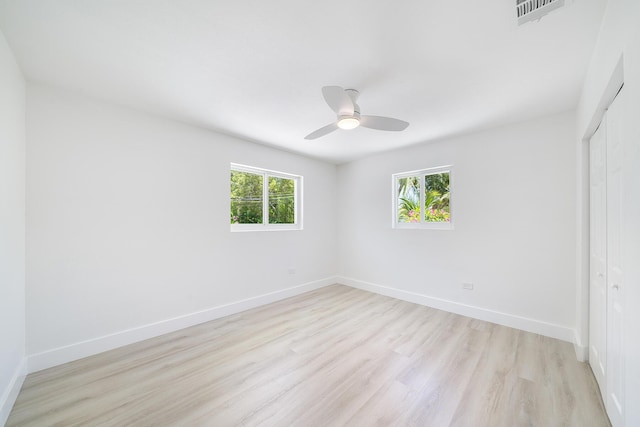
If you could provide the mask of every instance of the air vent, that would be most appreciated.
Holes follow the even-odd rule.
[[[550,12],[563,6],[564,6],[565,0],[516,0],[516,5],[518,25],[521,25],[527,22],[540,19],[545,15]]]

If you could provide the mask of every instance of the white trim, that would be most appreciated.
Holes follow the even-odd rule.
[[[588,360],[589,350],[588,346],[583,343],[578,332],[578,330],[574,330],[574,337],[573,341],[574,349],[576,356],[577,360],[581,362],[587,362]]]
[[[577,199],[576,226],[577,237],[576,242],[576,290],[577,294],[576,315],[576,327],[577,331],[574,344],[578,360],[588,361],[589,337],[589,290],[590,286],[589,265],[590,261],[589,198],[589,142],[602,121],[605,113],[624,85],[625,80],[624,71],[624,55],[621,53],[610,75],[606,86],[601,92],[599,102],[591,113],[591,118],[584,129],[578,129],[578,134],[582,133],[577,151],[577,182],[576,195]]]
[[[130,344],[182,329],[233,314],[274,302],[337,283],[335,276],[322,279],[261,295],[195,312],[99,337],[75,343],[28,356],[28,372],[30,373],[76,360]]]
[[[230,165],[232,170],[242,171],[255,174],[261,175],[266,173],[268,175],[282,178],[293,179],[301,177],[299,175],[258,167],[245,165],[231,162]]]
[[[355,288],[391,297],[410,302],[493,323],[573,343],[576,333],[574,329],[559,325],[538,320],[469,305],[417,293],[384,286],[346,277],[337,277],[338,283]]]
[[[20,391],[27,373],[27,358],[23,358],[17,367],[12,378],[0,399],[0,426],[4,426],[8,418]]]
[[[409,229],[414,230],[418,229],[425,230],[453,230],[454,226],[452,222],[433,222],[411,223],[400,223],[394,222],[394,229]]]
[[[292,224],[231,224],[230,231],[235,232],[273,231],[299,231],[303,230],[302,225]]]
[[[624,84],[624,56],[621,54],[612,72],[606,87],[602,93],[598,104],[592,114],[591,119],[586,128],[582,137],[582,142],[588,142],[597,129],[606,111],[612,103]]]
[[[333,276],[227,304],[130,329],[34,354],[24,359],[12,382],[12,388],[1,409],[0,416],[4,415],[5,407],[10,400],[13,405],[26,374],[62,364],[113,349],[237,313],[337,283],[363,290],[442,310],[550,337],[573,343],[578,361],[585,361],[588,348],[579,341],[577,333],[574,329],[546,322],[459,303],[447,300],[340,276]]]

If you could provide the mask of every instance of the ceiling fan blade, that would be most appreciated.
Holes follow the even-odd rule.
[[[351,98],[344,89],[338,86],[326,86],[321,89],[325,100],[330,107],[334,111],[339,115],[352,115],[354,112],[354,105]]]
[[[328,134],[338,129],[337,123],[332,123],[319,129],[313,132],[305,137],[306,140],[313,140]]]
[[[371,116],[367,115],[360,117],[360,125],[369,128],[378,130],[391,131],[401,131],[405,129],[409,126],[409,123],[401,120],[387,117],[379,116]]]

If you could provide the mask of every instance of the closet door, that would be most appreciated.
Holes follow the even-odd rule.
[[[606,281],[607,265],[607,197],[606,174],[606,116],[590,141],[590,304],[589,327],[589,362],[599,385],[603,400],[606,400],[606,365],[607,285]]]
[[[614,427],[623,426],[625,413],[624,402],[625,374],[624,351],[624,287],[622,257],[622,209],[624,200],[622,196],[623,158],[623,149],[619,106],[624,92],[620,92],[609,108],[607,115],[607,159],[606,163],[607,177],[607,274],[607,329],[606,396],[605,402],[610,419]]]

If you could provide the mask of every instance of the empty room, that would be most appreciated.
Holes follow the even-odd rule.
[[[586,0],[400,1],[185,1],[0,0],[0,426],[513,426],[640,427],[640,74],[640,2],[636,0]]]

